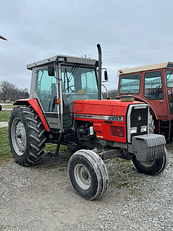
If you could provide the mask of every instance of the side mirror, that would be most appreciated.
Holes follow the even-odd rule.
[[[49,65],[48,68],[48,75],[51,76],[55,76],[55,72],[54,67],[53,65]]]
[[[105,70],[104,73],[104,80],[107,81],[108,81],[108,77],[107,70]]]

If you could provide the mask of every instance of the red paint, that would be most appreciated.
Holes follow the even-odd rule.
[[[128,106],[133,103],[134,104],[138,104],[140,103],[136,101],[132,102],[120,102],[120,100],[76,100],[78,101],[74,101],[73,107],[74,119],[77,120],[87,121],[91,121],[93,122],[94,130],[96,133],[97,138],[118,142],[126,143],[126,114]],[[123,116],[124,120],[122,121],[113,121],[102,119],[94,119],[89,117],[87,118],[82,118],[78,117],[81,115],[88,115],[109,116]]]

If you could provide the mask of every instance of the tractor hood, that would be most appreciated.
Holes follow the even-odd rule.
[[[137,101],[129,102],[122,102],[119,100],[75,100],[73,106],[74,120],[81,121],[88,121],[92,123],[97,138],[116,142],[126,143],[126,136],[127,132],[126,127],[126,123],[129,117],[128,112],[128,107],[129,109],[131,104],[135,108],[139,107],[137,108],[147,107],[147,105]]]
[[[124,125],[126,122],[126,113],[129,106],[129,105],[134,104],[141,104],[143,103],[138,101],[128,102],[122,102],[119,100],[75,100],[73,106],[74,119],[92,119],[92,121],[99,120],[109,120],[122,122]]]

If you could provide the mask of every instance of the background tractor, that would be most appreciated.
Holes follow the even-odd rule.
[[[69,178],[75,190],[83,197],[91,200],[100,198],[106,191],[108,183],[108,175],[106,167],[103,160],[114,157],[119,157],[132,160],[136,168],[142,173],[153,175],[160,173],[165,169],[167,161],[167,152],[165,148],[165,137],[161,135],[149,134],[148,117],[149,109],[148,105],[141,102],[135,101],[133,97],[126,96],[121,98],[121,100],[102,100],[101,91],[102,55],[100,46],[98,43],[98,60],[59,55],[27,65],[27,69],[32,70],[32,75],[29,99],[15,102],[16,107],[12,111],[9,121],[9,142],[13,156],[18,164],[25,166],[30,166],[37,163],[42,157],[44,153],[45,143],[53,143],[57,144],[56,154],[58,154],[60,144],[65,144],[74,154],[70,157],[68,165]],[[105,79],[107,79],[107,75],[105,71]]]
[[[119,71],[119,78],[118,95],[119,99],[121,95],[126,95],[128,94],[133,95],[136,100],[146,103],[150,106],[150,112],[152,116],[150,124],[150,129],[152,133],[163,134],[169,142],[173,137],[173,62],[166,62],[162,63],[131,68],[126,68]]]

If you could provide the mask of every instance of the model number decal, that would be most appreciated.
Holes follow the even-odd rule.
[[[124,117],[122,116],[116,116],[102,115],[97,115],[83,114],[74,114],[74,117],[77,118],[92,119],[104,120],[119,121],[123,122],[124,121]]]

